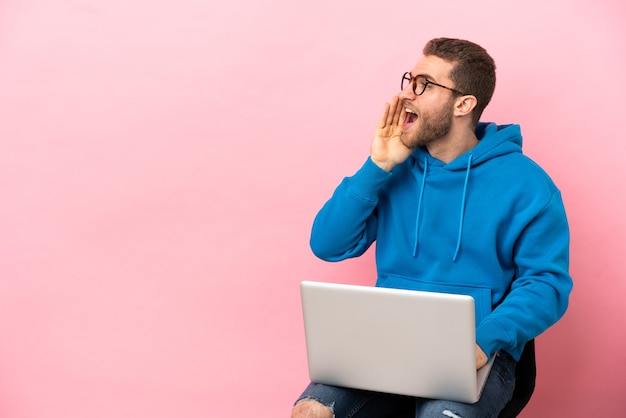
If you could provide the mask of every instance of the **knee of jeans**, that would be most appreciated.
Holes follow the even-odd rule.
[[[335,418],[334,409],[334,404],[328,405],[323,404],[320,400],[313,398],[303,398],[296,403],[292,411],[292,418],[303,418],[307,417],[324,418]]]

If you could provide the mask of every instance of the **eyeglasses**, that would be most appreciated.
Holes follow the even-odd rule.
[[[405,72],[402,77],[401,90],[404,90],[408,82],[412,84],[412,90],[415,95],[418,96],[422,95],[426,89],[426,87],[430,84],[447,89],[453,92],[462,96],[466,95],[466,94],[452,88],[430,81],[426,79],[426,77],[419,75],[412,77],[410,72]]]

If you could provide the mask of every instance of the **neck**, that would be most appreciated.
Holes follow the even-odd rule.
[[[435,158],[445,163],[449,163],[464,153],[474,148],[479,142],[479,141],[475,134],[474,129],[463,129],[462,131],[456,132],[452,128],[451,131],[444,137],[427,145],[426,147],[429,153]]]

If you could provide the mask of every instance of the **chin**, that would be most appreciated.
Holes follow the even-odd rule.
[[[406,147],[410,149],[414,149],[422,145],[418,137],[414,131],[411,135],[407,132],[403,132],[402,136],[401,137],[401,141]]]

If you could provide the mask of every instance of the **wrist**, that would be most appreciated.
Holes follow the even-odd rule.
[[[373,157],[370,157],[373,163],[375,164],[381,169],[385,171],[390,172],[392,171],[396,164],[390,161],[380,161]]]

